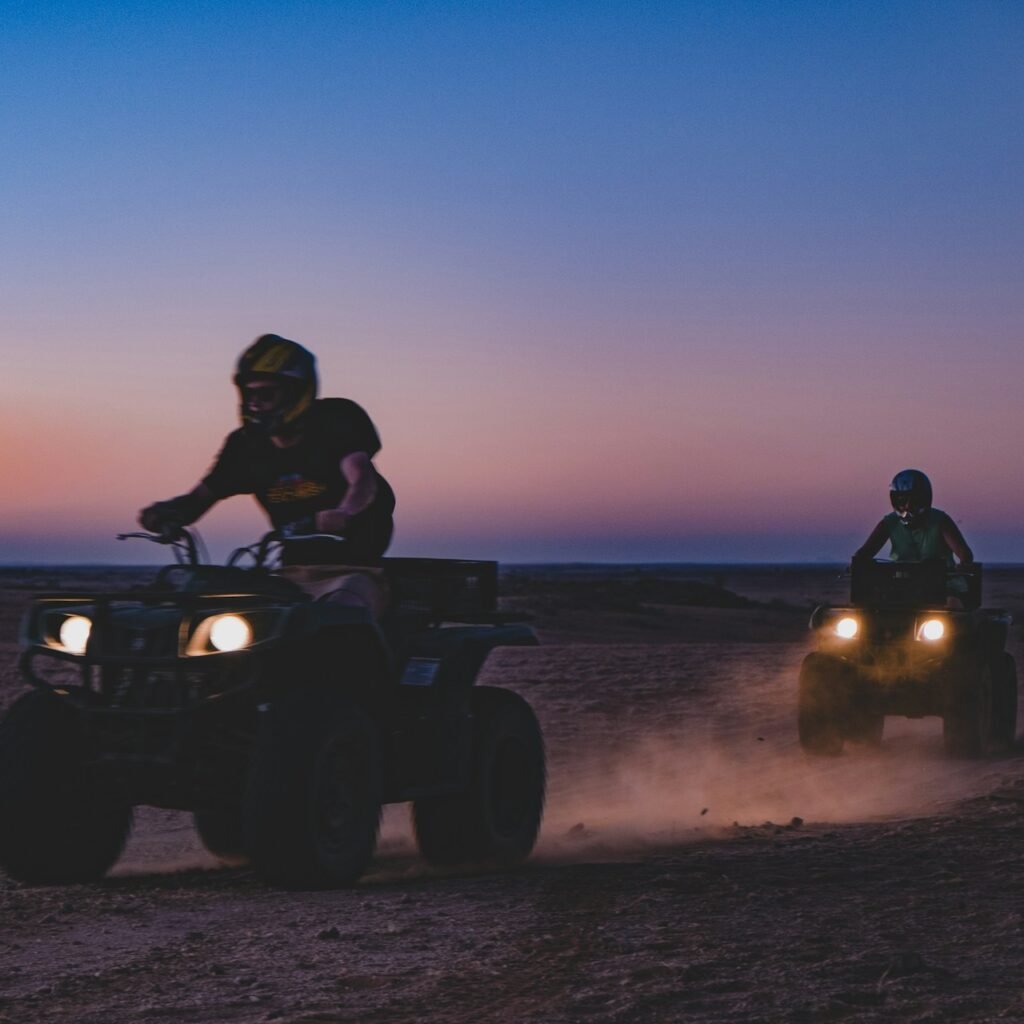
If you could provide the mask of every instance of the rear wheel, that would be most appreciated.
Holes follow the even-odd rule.
[[[275,702],[263,713],[242,809],[243,844],[258,872],[270,883],[297,889],[331,888],[353,884],[361,876],[372,857],[376,842],[382,803],[381,753],[377,729],[364,710],[336,695],[313,689]]]
[[[27,883],[60,884],[92,881],[101,878],[118,859],[131,827],[132,809],[129,803],[90,784],[82,772],[85,753],[80,711],[66,700],[41,689],[24,695],[13,705],[0,726],[0,865],[11,876]]]
[[[1008,653],[1001,651],[995,657],[993,676],[993,732],[996,742],[1002,747],[1012,747],[1015,742],[1018,707],[1018,692],[1016,667],[1014,658]]]
[[[956,757],[979,758],[991,753],[996,738],[994,731],[994,695],[995,689],[992,665],[987,659],[969,669],[970,676],[956,686],[950,707],[943,716],[943,733],[945,750],[948,755]]]
[[[842,752],[844,739],[841,716],[844,702],[839,677],[842,670],[834,661],[818,653],[810,653],[804,660],[801,666],[799,681],[798,732],[801,748],[807,753],[818,756],[837,756]]]
[[[539,724],[529,704],[517,694],[497,688],[478,687],[471,691],[471,707],[473,718],[473,744],[470,785],[466,791],[452,795],[416,800],[413,809],[415,831],[421,852],[427,860],[434,864],[483,863],[516,864],[527,857],[535,845],[543,810],[546,775],[543,741]]]

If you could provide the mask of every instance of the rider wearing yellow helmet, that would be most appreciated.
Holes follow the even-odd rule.
[[[240,357],[233,380],[239,392],[241,426],[228,436],[211,469],[189,493],[145,507],[138,516],[142,527],[156,532],[193,523],[221,499],[238,494],[253,494],[276,529],[296,538],[305,533],[336,534],[340,541],[318,551],[311,540],[295,546],[303,551],[291,558],[286,544],[285,561],[345,563],[351,565],[374,565],[390,543],[393,527],[394,494],[371,460],[381,447],[376,429],[363,409],[348,399],[316,397],[318,382],[314,355],[297,343],[273,334],[261,335]]]

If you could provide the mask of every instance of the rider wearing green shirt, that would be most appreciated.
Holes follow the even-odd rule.
[[[890,485],[890,500],[894,511],[884,516],[876,526],[867,540],[854,554],[854,559],[872,559],[888,540],[891,545],[891,558],[895,561],[922,561],[934,559],[942,560],[950,567],[973,563],[973,554],[959,529],[950,516],[941,510],[932,507],[932,488],[928,477],[918,469],[906,469],[897,474]]]

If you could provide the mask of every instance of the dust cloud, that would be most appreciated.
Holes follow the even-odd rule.
[[[632,691],[638,702],[577,730],[570,755],[553,750],[545,822],[536,856],[552,860],[603,858],[716,838],[737,827],[806,827],[928,815],[992,788],[1003,770],[998,762],[953,761],[943,753],[940,719],[888,718],[880,748],[850,746],[837,758],[810,757],[800,750],[796,733],[796,670],[801,650],[773,665],[764,659],[769,652],[739,651],[724,659],[722,653],[691,645],[663,654],[663,669],[677,674],[658,683],[663,698],[657,708],[644,707],[644,693]]]
[[[994,767],[946,760],[939,741],[926,730],[903,725],[876,750],[854,749],[835,759],[811,759],[795,749],[757,740],[738,746],[706,739],[650,737],[639,740],[633,750],[621,753],[613,763],[594,762],[551,787],[538,855],[543,858],[586,857],[588,850],[603,856],[711,838],[727,828],[775,825],[843,823],[930,814],[961,799],[985,792],[999,775]]]

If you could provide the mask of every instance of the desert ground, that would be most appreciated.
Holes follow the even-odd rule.
[[[0,1023],[5,1024],[133,1024],[144,1021],[315,1024],[543,1022],[851,1022],[1024,1021],[1024,749],[975,763],[944,758],[938,720],[888,720],[882,748],[825,760],[806,758],[798,748],[795,724],[797,666],[811,645],[806,619],[815,603],[842,600],[846,586],[838,567],[512,566],[502,570],[503,600],[510,609],[531,613],[541,646],[503,650],[492,656],[480,681],[514,688],[533,703],[545,732],[550,770],[546,816],[536,852],[525,866],[509,872],[430,870],[417,857],[405,807],[388,808],[373,869],[354,889],[315,893],[275,892],[244,867],[223,865],[202,848],[186,814],[141,808],[128,848],[108,879],[96,885],[30,888],[0,876]],[[145,577],[141,569],[0,569],[0,705],[6,706],[25,688],[16,671],[17,622],[29,598],[41,590],[122,587]],[[986,576],[986,603],[1012,610],[1011,650],[1020,659],[1024,630],[1024,569],[1001,568]]]

